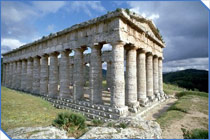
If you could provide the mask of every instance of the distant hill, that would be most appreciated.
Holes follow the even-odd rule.
[[[188,69],[186,70],[179,71],[175,72],[165,73],[163,75],[163,81],[166,83],[174,84],[187,89],[196,90],[196,89],[200,91],[208,92],[208,71],[202,70]]]

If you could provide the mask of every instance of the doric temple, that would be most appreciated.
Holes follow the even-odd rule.
[[[22,46],[9,52],[2,54],[3,58],[3,76],[2,85],[15,90],[18,90],[37,95],[51,102],[55,107],[59,108],[70,109],[77,112],[80,112],[89,118],[93,118],[105,120],[114,119],[134,113],[137,113],[141,111],[155,103],[163,101],[167,96],[164,94],[163,89],[162,66],[164,42],[157,28],[152,21],[128,10],[118,9],[116,11],[110,12],[102,16],[73,26],[53,34],[49,35],[31,43]],[[103,50],[104,45],[111,46],[111,50]],[[103,69],[102,64],[107,67]]]

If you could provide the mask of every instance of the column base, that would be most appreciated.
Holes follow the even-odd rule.
[[[149,102],[151,102],[155,101],[155,96],[147,96]]]
[[[149,100],[147,99],[149,98],[142,98],[144,99],[139,99],[139,102],[140,106],[145,107],[147,106]]]
[[[130,104],[128,108],[129,111],[135,113],[137,113],[139,109],[139,102],[135,102],[131,104]]]
[[[117,109],[120,116],[122,117],[127,115],[128,113],[128,106],[125,106],[121,107],[113,107]]]

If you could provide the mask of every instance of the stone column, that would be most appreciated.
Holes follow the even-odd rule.
[[[8,78],[9,82],[8,87],[11,88],[12,86],[12,80],[13,70],[13,66],[11,61],[9,64],[9,80]]]
[[[40,94],[43,95],[47,95],[48,93],[48,80],[49,76],[47,75],[49,75],[48,70],[49,70],[48,65],[48,55],[43,55],[41,58],[41,62],[40,77]]]
[[[5,81],[6,77],[5,79],[6,75],[6,65],[7,64],[3,63],[3,69],[2,67],[3,71],[2,77],[3,75],[2,80],[2,85],[5,86]]]
[[[32,93],[36,94],[40,94],[40,58],[41,57],[37,56],[35,58],[34,56],[33,63],[33,82]]]
[[[126,86],[125,101],[126,105],[130,107],[137,107],[139,105],[137,101],[137,74],[136,67],[137,69],[136,63],[136,59],[137,53],[136,49],[133,48],[133,46],[127,46],[130,48],[126,49]]]
[[[90,102],[93,104],[101,104],[103,103],[102,98],[102,69],[101,54],[101,50],[102,46],[100,45],[95,45],[91,48],[90,65]]]
[[[69,58],[69,76],[70,82],[70,86],[73,86],[73,74],[74,76],[73,72],[74,74],[74,69],[73,58],[71,55]]]
[[[112,64],[111,61],[108,61],[107,64],[107,71],[106,75],[107,89],[108,87],[110,91],[112,89],[110,89],[112,84],[111,82],[113,81],[111,81],[112,77],[111,70],[112,72],[111,67]]]
[[[83,53],[84,49],[78,48],[76,50],[75,48],[74,63],[74,70],[73,81],[74,79],[73,96],[74,100],[82,100],[84,98],[84,94],[83,79],[84,78],[83,73],[84,72],[83,67],[84,66],[83,63]]]
[[[125,106],[125,85],[124,68],[124,47],[125,43],[121,42],[116,42],[111,44],[112,46],[112,80],[112,92],[113,90],[111,97],[111,103],[113,107],[120,108],[124,108]]]
[[[147,61],[146,59],[147,65],[147,69],[146,67],[147,73],[146,71],[147,77],[147,95],[150,101],[153,101],[154,100],[153,87],[153,57],[151,53],[148,53],[147,56]]]
[[[17,72],[16,85],[17,89],[21,90],[21,84],[22,80],[21,82],[22,77],[21,79],[22,75],[21,73],[22,69],[22,63],[19,59],[19,61],[17,61]]]
[[[60,86],[60,97],[67,98],[71,97],[70,96],[70,92],[69,87],[70,83],[69,74],[69,55],[70,51],[65,50],[67,51],[62,51],[61,53],[61,57],[59,70]]]
[[[137,91],[138,95],[137,93],[138,100],[140,103],[140,105],[145,106],[147,102],[146,81],[146,56],[145,51],[141,50],[139,50],[137,56]]]
[[[15,89],[15,86],[16,82],[15,84],[16,76],[16,62],[13,62],[12,65],[12,72],[13,70],[12,77],[12,88]]]
[[[159,92],[161,97],[165,96],[164,95],[163,88],[163,81],[162,68],[162,58],[159,58],[158,61],[158,67],[159,81]]]
[[[58,97],[58,82],[59,78],[58,63],[58,54],[56,51],[55,53],[51,53],[50,56],[50,60],[49,75],[49,84],[48,91],[49,95],[51,98],[55,98]]]
[[[153,58],[153,83],[154,93],[157,99],[158,98],[159,100],[159,82],[158,78],[159,80],[158,73],[158,58],[159,57],[155,56]]]
[[[23,59],[25,60],[22,60],[22,64],[21,73],[21,89],[22,91],[26,91],[26,85],[27,81],[26,80],[27,66],[27,60]]]
[[[29,92],[32,92],[33,76],[33,59],[31,58],[30,57],[27,61],[27,86],[26,90]]]
[[[7,63],[6,66],[6,87],[9,87],[9,63]]]

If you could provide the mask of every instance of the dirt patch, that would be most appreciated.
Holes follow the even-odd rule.
[[[188,110],[188,113],[184,113],[184,116],[180,119],[176,119],[171,122],[167,125],[162,128],[162,138],[165,139],[183,139],[183,133],[181,129],[181,128],[185,128],[187,130],[192,130],[197,128],[204,129],[208,129],[208,120],[209,118],[207,114],[206,113],[202,113],[205,108],[201,108],[200,109],[199,104],[202,104],[202,107],[205,103],[205,102],[202,98],[196,97],[191,99],[192,103],[191,107],[190,105],[190,110]],[[178,99],[173,98],[169,98],[169,99],[157,106],[143,116],[145,120],[155,120],[163,113],[167,111],[170,106],[174,104],[177,100]]]
[[[152,109],[142,117],[146,120],[156,120],[162,113],[167,111],[170,106],[174,104],[177,100],[176,98],[170,98],[165,101],[161,103],[157,106]]]

